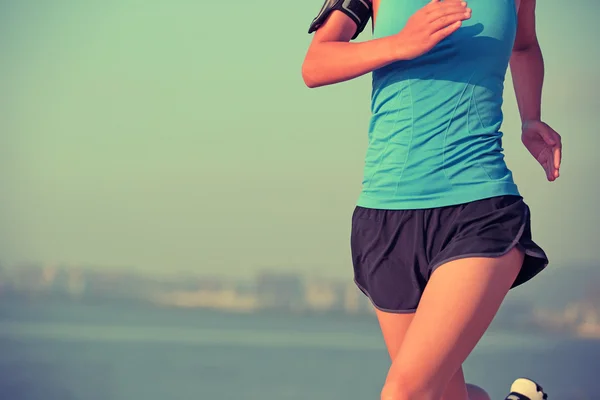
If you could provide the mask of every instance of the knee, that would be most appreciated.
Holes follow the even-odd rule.
[[[424,384],[414,379],[397,377],[393,380],[388,380],[385,384],[381,392],[381,400],[413,400],[417,399],[422,400],[434,400],[439,398],[439,391],[436,391],[433,387]]]

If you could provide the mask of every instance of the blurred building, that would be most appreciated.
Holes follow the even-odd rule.
[[[341,310],[343,303],[343,289],[341,284],[330,280],[318,279],[311,279],[306,281],[304,288],[304,304],[307,310],[321,312],[337,310]]]
[[[298,274],[287,273],[261,272],[256,279],[256,294],[260,307],[264,309],[273,309],[297,311],[303,309],[303,296],[304,292],[303,285],[303,280]]]

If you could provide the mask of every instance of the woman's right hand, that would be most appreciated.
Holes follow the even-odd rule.
[[[396,43],[396,52],[398,60],[408,60],[416,58],[428,52],[438,43],[460,28],[462,21],[471,18],[471,9],[468,8],[466,2],[459,0],[432,0],[432,1],[412,15],[408,20],[405,26],[399,33],[395,35]]]

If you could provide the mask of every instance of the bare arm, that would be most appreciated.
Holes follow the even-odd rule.
[[[522,123],[522,130],[521,139],[526,148],[544,169],[548,181],[553,181],[559,178],[562,155],[562,140],[560,135],[548,125],[541,121],[541,111],[542,89],[544,77],[544,63],[542,54],[537,38],[535,26],[535,12],[536,0],[522,0],[518,15],[518,27],[510,63],[514,87]]]
[[[302,66],[302,74],[304,81],[309,88],[327,85],[349,80],[363,75],[398,60],[394,36],[357,43],[349,43],[356,30],[356,25],[349,17],[338,11],[334,11],[323,26],[316,31]]]
[[[302,76],[307,86],[312,88],[349,80],[358,77],[396,61],[415,58],[430,50],[440,41],[458,29],[462,20],[470,18],[470,11],[463,2],[456,0],[443,1],[432,0],[427,5],[415,13],[399,33],[388,37],[375,39],[359,43],[349,43],[356,30],[356,25],[349,17],[338,11],[333,11],[325,23],[316,31],[302,66]]]
[[[533,121],[541,120],[541,109],[542,89],[544,78],[544,63],[542,54],[536,33],[535,22],[535,14],[536,0],[521,0],[521,5],[518,14],[518,25],[516,37],[510,62],[513,83],[519,110],[522,122]]]

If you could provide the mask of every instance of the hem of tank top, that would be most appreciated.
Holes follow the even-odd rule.
[[[463,204],[494,197],[509,195],[521,196],[516,184],[512,182],[489,182],[489,183],[472,186],[467,189],[457,189],[456,185],[452,191],[425,196],[399,196],[392,198],[374,197],[362,191],[356,204],[357,206],[365,208],[391,210],[405,210],[438,208]]]

